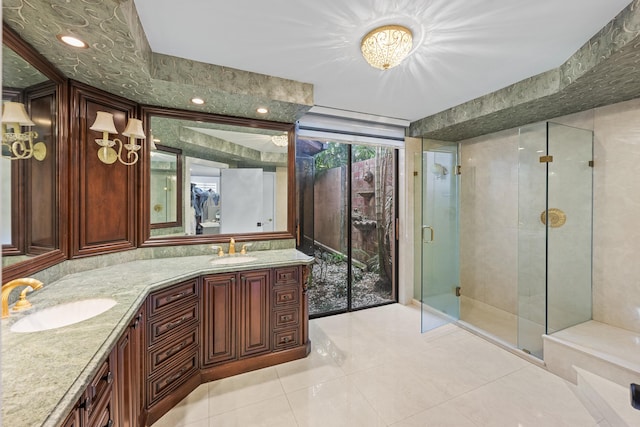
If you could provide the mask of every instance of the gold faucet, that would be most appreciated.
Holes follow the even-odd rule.
[[[229,244],[229,252],[228,250],[229,255],[231,255],[235,254],[235,242],[234,238],[231,238]]]
[[[19,278],[11,281],[3,285],[1,289],[2,318],[6,318],[9,317],[8,301],[11,291],[18,286],[28,286],[20,294],[19,299],[13,308],[14,311],[22,310],[31,307],[31,303],[27,302],[26,295],[28,292],[37,290],[43,287],[43,283],[37,279],[29,278]]]

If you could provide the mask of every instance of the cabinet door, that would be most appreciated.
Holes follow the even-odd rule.
[[[259,270],[246,272],[240,274],[240,327],[239,335],[240,343],[240,357],[246,357],[258,354],[269,352],[271,348],[270,343],[270,309],[271,305],[270,296],[270,270]]]
[[[139,418],[142,411],[142,354],[144,319],[142,310],[141,310],[121,337],[116,346],[116,380],[115,384],[116,389],[115,393],[118,413],[117,416],[119,427],[137,427],[139,424]]]
[[[63,422],[61,427],[80,427],[80,412],[78,408],[74,408],[74,409],[68,416],[64,422]]]
[[[203,366],[210,365],[232,360],[236,358],[236,327],[237,305],[236,288],[236,274],[219,274],[212,276],[205,277],[203,281],[202,301],[203,323],[202,327],[203,333]]]

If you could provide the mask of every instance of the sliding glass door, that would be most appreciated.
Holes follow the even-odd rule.
[[[315,257],[309,293],[310,316],[320,316],[383,304],[395,301],[395,220],[396,216],[395,197],[395,150],[390,148],[299,139],[297,145],[298,249]]]

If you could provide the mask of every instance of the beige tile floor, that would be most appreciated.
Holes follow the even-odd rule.
[[[358,427],[392,426],[397,427],[429,426],[476,427],[485,426],[508,427],[554,426],[587,427],[610,427],[609,423],[586,409],[573,386],[556,376],[454,325],[445,325],[424,334],[420,333],[420,313],[418,308],[396,304],[382,307],[314,320],[310,322],[312,351],[308,358],[201,385],[152,427],[285,427],[289,426]]]

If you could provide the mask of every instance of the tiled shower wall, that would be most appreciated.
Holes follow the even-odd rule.
[[[638,175],[640,160],[640,99],[637,99],[550,120],[554,122],[594,131],[593,281],[593,319],[640,333],[640,179]],[[462,141],[461,156],[462,165],[460,230],[461,234],[461,283],[464,295],[514,314],[517,312],[517,280],[518,156],[518,128]]]

